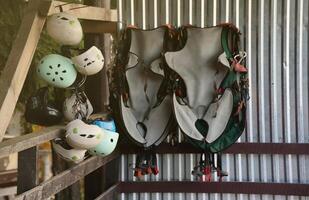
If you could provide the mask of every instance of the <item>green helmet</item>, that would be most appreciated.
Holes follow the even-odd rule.
[[[47,82],[55,87],[64,88],[71,86],[74,82],[77,76],[77,73],[74,67],[74,65],[70,59],[60,55],[55,54],[51,54],[42,58],[37,68],[37,72],[40,77]]]
[[[103,137],[101,141],[98,145],[93,148],[92,148],[87,151],[92,155],[103,156],[103,157],[108,155],[111,154],[114,150],[116,146],[118,141],[119,135],[117,132],[113,132],[105,129],[102,129],[104,133]]]

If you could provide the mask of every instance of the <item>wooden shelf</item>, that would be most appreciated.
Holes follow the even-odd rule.
[[[49,1],[45,0],[47,1],[43,1],[41,6],[40,7],[40,14],[44,16],[49,16],[61,12],[60,7],[60,5],[63,11],[71,14],[83,20],[101,21],[116,22],[117,22],[117,10],[115,9],[109,9],[98,7],[89,6],[81,4],[63,2],[61,1]],[[51,4],[48,10],[45,8],[50,4]]]
[[[2,140],[14,111],[17,102],[25,80],[42,31],[47,17],[53,14],[60,12],[60,5],[63,11],[73,14],[82,20],[82,24],[85,33],[113,33],[117,31],[117,10],[113,9],[108,9],[97,7],[88,6],[81,4],[68,3],[60,1],[34,0],[30,0],[28,6],[25,11],[21,25],[4,68],[0,77],[0,119],[2,120],[0,124],[0,143]]]

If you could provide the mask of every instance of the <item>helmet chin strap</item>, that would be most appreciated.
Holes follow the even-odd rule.
[[[67,88],[66,89],[74,90],[78,90],[83,86],[86,81],[87,77],[86,75],[83,75],[82,79],[76,84],[74,84],[74,85]]]

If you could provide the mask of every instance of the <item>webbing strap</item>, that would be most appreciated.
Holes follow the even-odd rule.
[[[221,43],[224,51],[229,61],[233,59],[233,53],[238,50],[236,46],[236,50],[234,45],[238,46],[236,45],[238,44],[234,44],[235,42],[237,43],[238,37],[238,33],[231,27],[225,25],[223,28],[221,36]],[[228,44],[229,36],[229,31],[232,30],[233,30],[232,34],[232,51],[229,47],[229,42]]]
[[[228,43],[228,36],[229,28],[227,27],[223,27],[223,28],[221,36],[221,43],[224,51],[226,55],[228,60],[234,59],[233,58],[233,53],[230,51]]]

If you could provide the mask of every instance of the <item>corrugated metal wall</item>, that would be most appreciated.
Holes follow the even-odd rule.
[[[248,53],[247,65],[249,69],[250,87],[251,98],[249,102],[247,115],[248,123],[246,131],[238,141],[245,142],[304,143],[309,143],[309,114],[308,97],[309,93],[308,46],[309,42],[308,25],[309,1],[305,0],[118,0],[119,20],[123,22],[122,27],[132,24],[144,29],[152,28],[167,23],[177,26],[191,24],[203,27],[216,25],[222,22],[231,22],[241,29],[242,35],[242,46]],[[223,168],[229,172],[229,176],[224,180],[233,181],[268,182],[309,183],[309,156],[299,155],[263,155],[243,154],[231,155],[223,155]],[[198,155],[190,154],[168,155],[159,155],[160,176],[144,177],[147,181],[170,180],[193,180],[191,169],[195,166]],[[293,197],[264,195],[224,194],[146,194],[121,194],[121,199],[146,200],[154,199],[158,200],[211,199],[298,199],[309,199],[305,197]],[[120,176],[122,181],[128,181],[135,180],[133,173],[129,166],[134,163],[135,155],[122,155],[121,160],[121,172]]]

